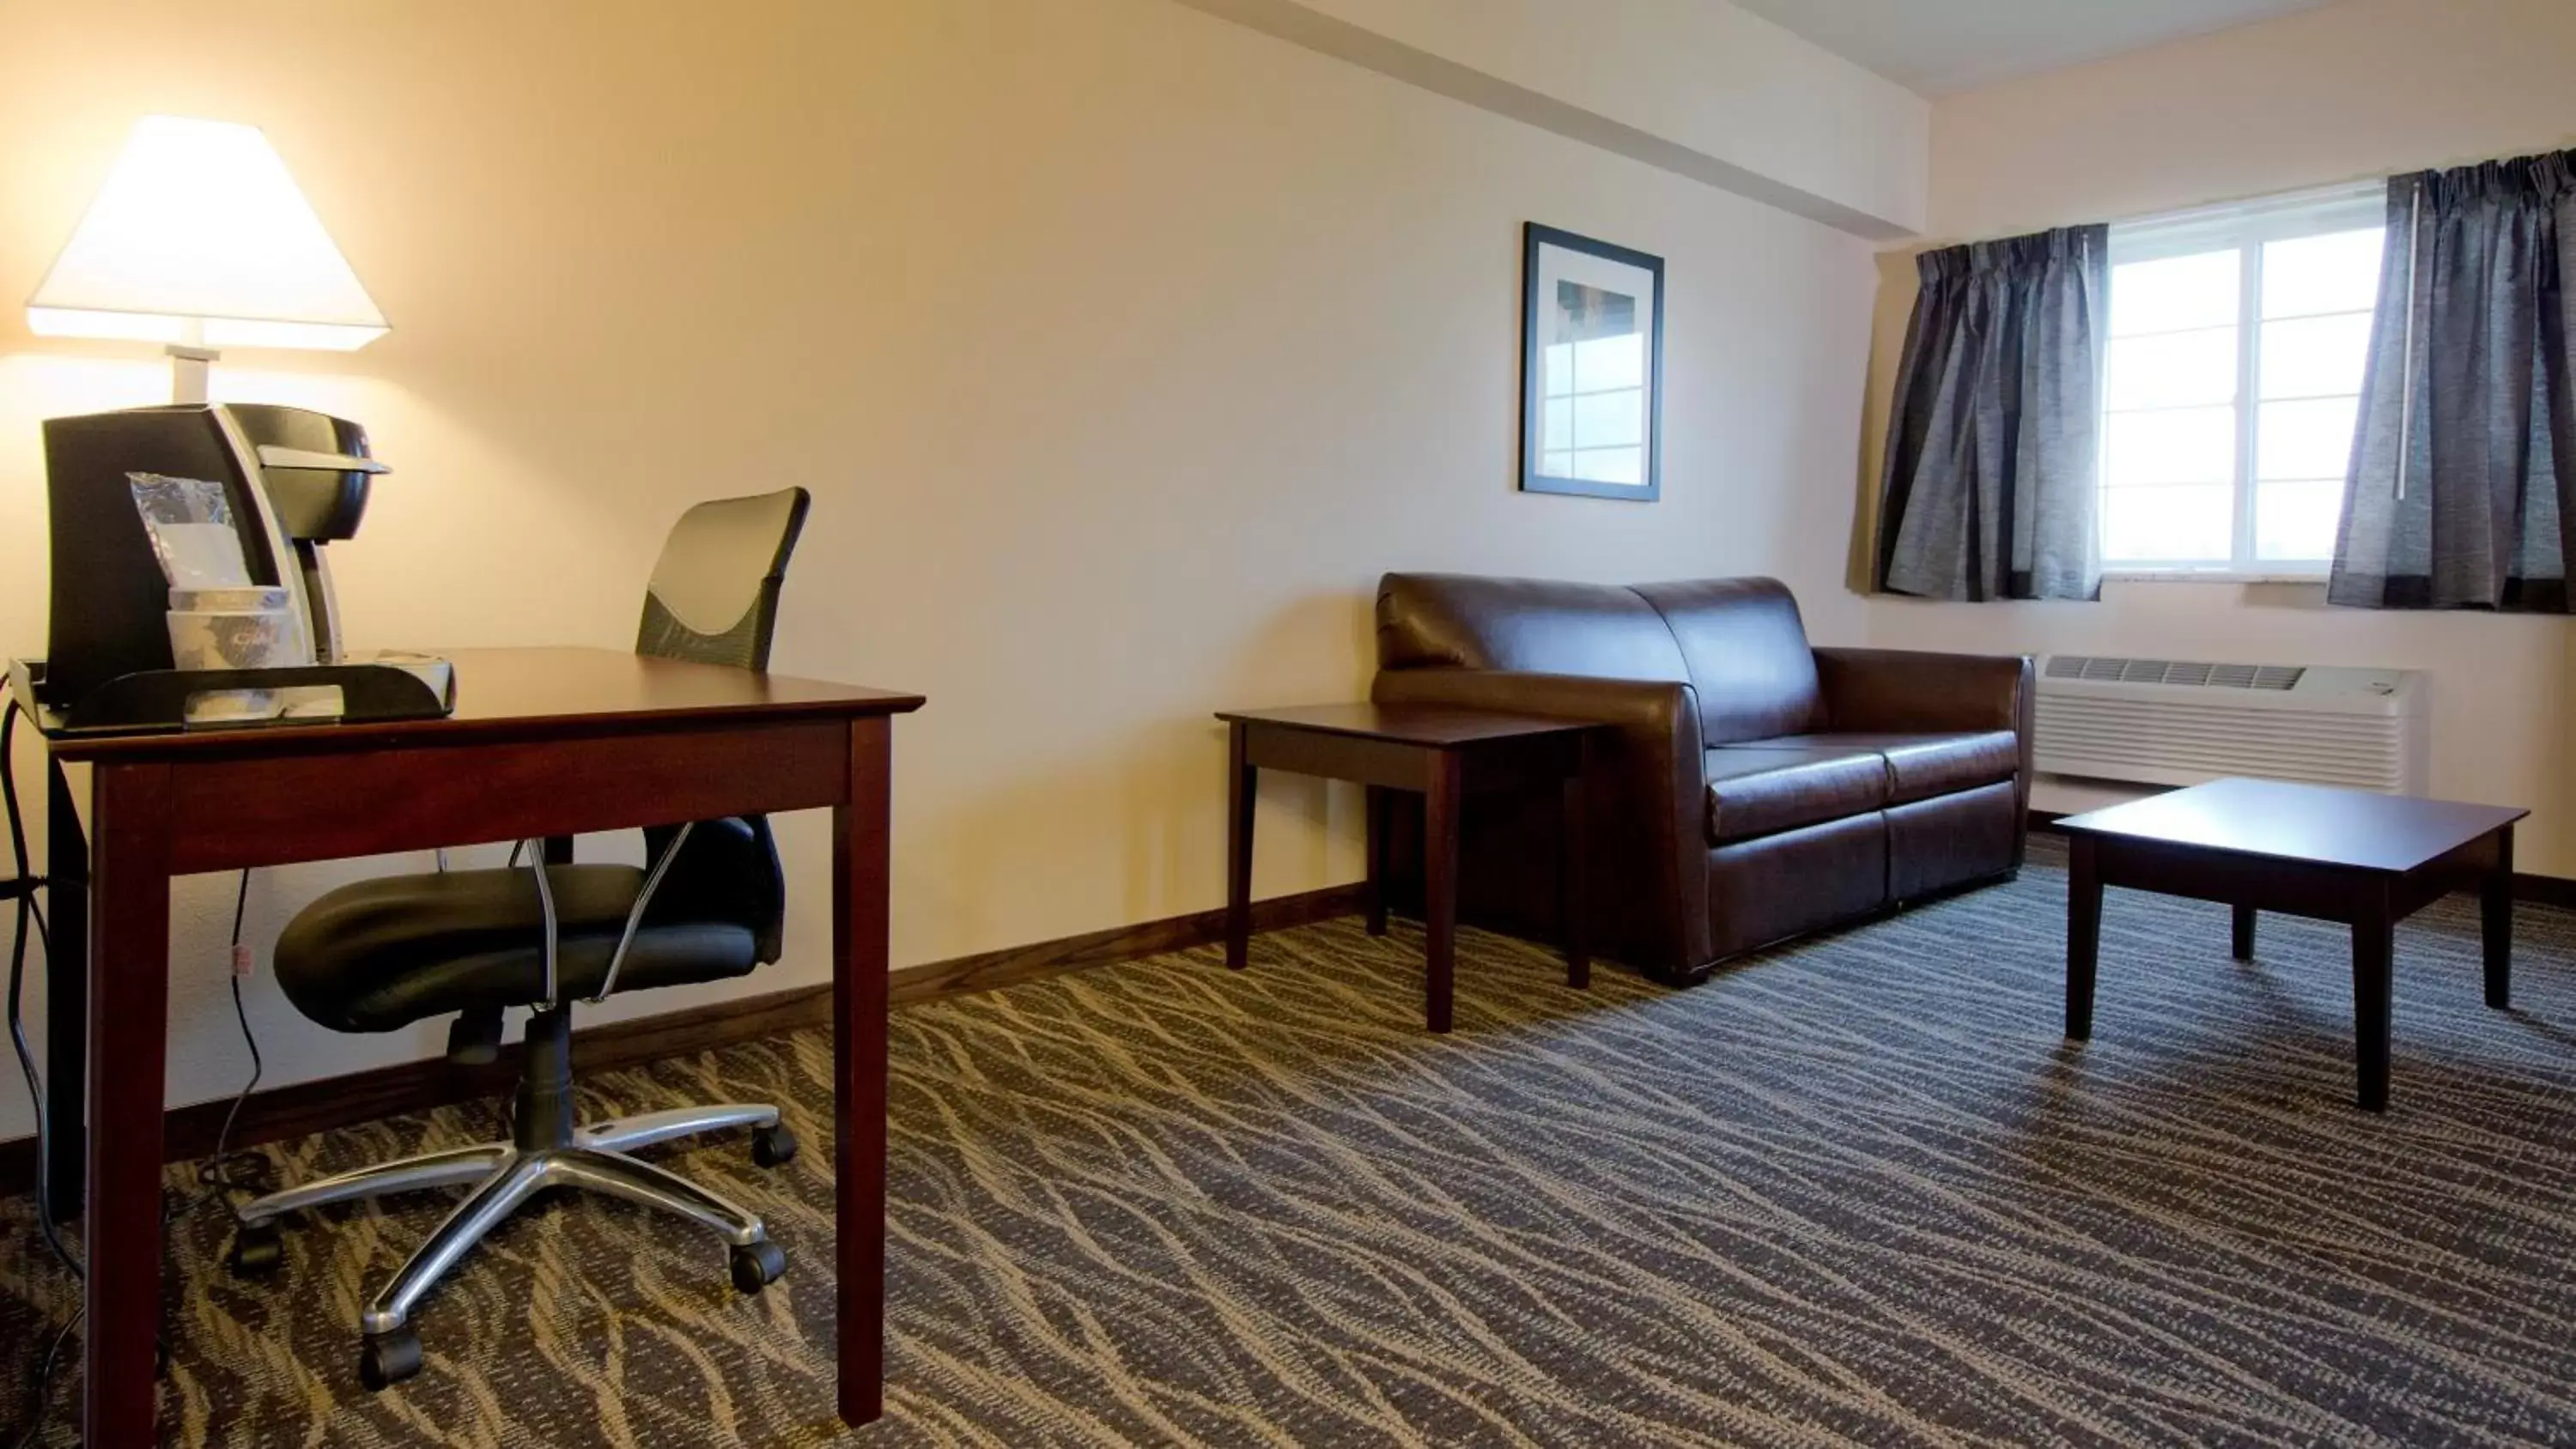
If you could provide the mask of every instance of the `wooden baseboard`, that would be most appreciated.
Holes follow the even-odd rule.
[[[2529,903],[2576,909],[2576,880],[2517,871],[2514,877],[2514,893],[2516,900]],[[2059,834],[2056,823],[2065,817],[2064,813],[2034,810],[2028,812],[2030,830],[2038,833]]]
[[[261,1091],[243,1101],[231,1145],[247,1146],[305,1136],[383,1117],[509,1092],[518,1078],[517,1047],[512,1044],[493,1064],[468,1068],[437,1057]],[[891,977],[891,1000],[904,1006],[1220,942],[1224,933],[1224,911],[1216,909],[898,969]],[[830,1022],[831,989],[815,985],[581,1029],[573,1037],[575,1071],[608,1070],[712,1049]],[[1253,927],[1266,932],[1354,914],[1364,908],[1364,886],[1351,884],[1256,902]],[[171,1110],[165,1117],[165,1161],[181,1161],[211,1155],[233,1102],[226,1099]],[[34,1137],[0,1142],[0,1193],[25,1192],[34,1186]]]

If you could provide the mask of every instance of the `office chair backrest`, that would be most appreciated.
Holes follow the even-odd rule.
[[[767,668],[784,574],[809,509],[810,495],[799,486],[772,493],[708,501],[691,507],[672,528],[650,579],[635,649],[640,654],[759,670]]]
[[[671,530],[648,585],[635,653],[763,671],[769,660],[783,578],[809,508],[810,494],[799,486],[772,493],[704,502],[687,510]],[[711,916],[739,921],[756,932],[758,961],[775,962],[783,948],[784,877],[770,828],[763,816],[700,823],[672,865],[647,917]],[[678,828],[667,825],[646,830],[647,860],[658,859]]]

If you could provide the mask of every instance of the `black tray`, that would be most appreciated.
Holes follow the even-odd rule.
[[[11,666],[13,685],[47,735],[127,734],[219,729],[252,729],[350,722],[381,722],[445,717],[452,706],[415,675],[396,666],[381,664],[316,665],[244,670],[152,670],[117,676],[68,704],[46,699],[43,661],[17,660]],[[286,718],[189,722],[184,715],[190,697],[216,691],[294,689],[338,687],[344,708],[335,716],[301,715]]]

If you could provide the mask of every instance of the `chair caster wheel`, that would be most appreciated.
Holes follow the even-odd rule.
[[[274,1224],[240,1224],[237,1228],[226,1257],[227,1267],[234,1276],[243,1278],[264,1277],[274,1273],[283,1263],[282,1235]]]
[[[778,1167],[794,1161],[800,1145],[791,1130],[783,1122],[755,1130],[752,1140],[752,1159],[756,1165],[765,1169]]]
[[[366,1336],[363,1343],[358,1376],[369,1390],[379,1392],[417,1375],[423,1367],[423,1353],[417,1333],[407,1327],[383,1334]]]
[[[730,1250],[729,1261],[732,1280],[739,1291],[747,1295],[759,1293],[763,1288],[783,1275],[787,1264],[783,1252],[774,1242],[764,1240],[753,1244],[735,1246]]]

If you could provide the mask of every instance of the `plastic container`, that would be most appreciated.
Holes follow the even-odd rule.
[[[281,596],[275,608],[170,610],[166,617],[175,668],[182,670],[214,670],[288,667],[311,662],[301,655],[302,638],[293,614]],[[258,720],[278,717],[283,707],[276,690],[218,690],[192,696],[186,710],[189,724]],[[217,600],[206,596],[283,595],[284,590],[249,589],[173,591],[174,598],[188,593],[190,602],[267,602],[248,598]]]

